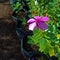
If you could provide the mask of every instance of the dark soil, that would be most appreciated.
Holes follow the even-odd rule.
[[[0,0],[0,3],[6,2],[10,0]]]
[[[25,60],[21,52],[20,46],[20,42],[16,33],[16,25],[14,21],[12,20],[11,15],[12,11],[10,5],[3,5],[5,3],[1,3],[0,6],[0,60]],[[6,3],[8,4],[10,2]]]

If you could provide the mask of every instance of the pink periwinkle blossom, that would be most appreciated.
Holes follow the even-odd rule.
[[[33,30],[37,28],[35,27],[39,27],[41,30],[45,30],[49,27],[48,26],[45,22],[48,22],[50,19],[46,16],[43,17],[39,16],[35,16],[35,17],[28,20],[27,22],[29,25],[29,30],[30,30],[34,31]]]

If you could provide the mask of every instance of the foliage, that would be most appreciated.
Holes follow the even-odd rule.
[[[30,9],[30,10],[27,12],[31,14],[27,15],[31,18],[35,16],[44,16],[44,15],[49,17],[51,19],[49,20],[51,21],[47,22],[48,26],[48,29],[44,30],[46,31],[43,31],[38,28],[32,32],[35,34],[32,36],[28,36],[29,40],[28,41],[29,44],[31,44],[35,45],[39,47],[39,51],[42,52],[46,53],[44,54],[49,54],[51,56],[57,56],[59,59],[60,60],[60,30],[59,32],[60,28],[60,0],[25,0],[28,5]],[[12,6],[14,11],[16,10],[16,13],[19,13],[20,9],[22,9],[22,5],[21,5],[20,1],[15,1],[17,2],[13,2]],[[26,24],[24,23],[25,19],[25,18],[21,19],[23,20],[23,24]],[[10,0],[12,1],[14,0]]]
[[[46,53],[44,54],[49,54],[51,56],[57,56],[60,60],[60,30],[59,32],[60,28],[59,29],[60,25],[60,0],[25,0],[27,1],[30,8],[29,12],[32,13],[28,16],[30,17],[33,18],[31,17],[38,16],[42,16],[46,15],[46,16],[50,17],[50,22],[47,23],[49,27],[48,28],[47,30],[43,31],[41,31],[41,30],[37,28],[37,29],[33,31],[34,35],[32,36],[27,37],[29,38],[28,43],[33,44],[39,47],[39,51]],[[28,1],[29,1],[29,2],[28,3]]]
[[[12,6],[13,11],[16,11],[16,13],[19,13],[22,8],[22,6],[20,2],[22,1],[20,0],[10,0],[10,2]]]
[[[17,13],[17,14],[21,12],[22,9],[23,11],[23,7],[21,1],[22,0],[10,0],[10,3],[12,7],[13,11],[13,12]],[[23,25],[27,24],[26,23],[26,18],[22,17],[19,18]],[[17,17],[17,16],[16,15],[16,17]]]

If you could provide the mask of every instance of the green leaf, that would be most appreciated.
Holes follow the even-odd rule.
[[[45,50],[46,44],[46,40],[45,40],[42,38],[41,38],[39,43],[39,47],[40,47],[39,51],[43,52]]]
[[[33,31],[34,35],[30,37],[31,41],[34,41],[31,43],[35,44],[38,44],[43,34],[41,33],[42,31],[41,32],[39,28],[37,28],[37,29]],[[37,38],[38,38],[38,39],[37,40]],[[29,41],[30,41],[30,40],[29,39]]]
[[[55,55],[54,50],[55,49],[50,49],[49,52],[49,54],[51,57]]]

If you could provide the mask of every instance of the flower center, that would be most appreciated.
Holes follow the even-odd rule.
[[[38,20],[37,18],[36,23],[40,22],[39,18]]]

